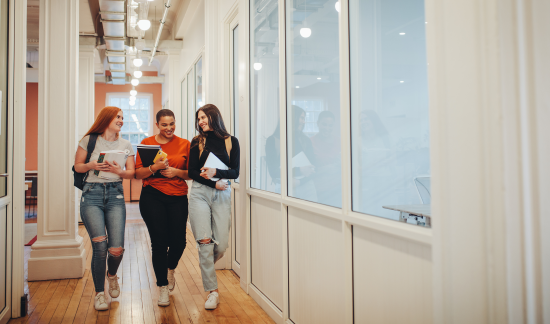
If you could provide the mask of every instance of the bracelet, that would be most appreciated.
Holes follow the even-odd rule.
[[[150,173],[151,172],[154,176],[155,172],[152,171],[151,166],[149,166]]]

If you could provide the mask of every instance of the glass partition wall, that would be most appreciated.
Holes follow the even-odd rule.
[[[276,193],[281,193],[280,155],[281,145],[280,147],[279,86],[279,35],[278,0],[251,0],[250,5],[250,108],[251,174],[251,187]]]
[[[342,207],[342,162],[351,167],[351,198],[353,211],[384,218],[407,221],[405,210],[413,208],[429,210],[430,198],[429,127],[427,68],[424,5],[423,0],[366,0],[349,0],[349,13],[340,13],[340,2],[319,0],[285,0],[285,40],[279,40],[279,9],[277,0],[250,0],[250,95],[251,187],[275,193],[281,193],[281,176],[287,176],[288,196],[338,208]],[[341,93],[340,76],[348,74],[340,70],[339,14],[349,15],[349,63],[350,89]],[[286,104],[279,102],[279,69],[285,70]],[[281,141],[280,109],[286,109],[286,144]],[[281,175],[280,154],[286,149],[288,174]],[[351,155],[342,157],[342,135],[351,143]],[[350,109],[350,120],[342,123],[340,119],[342,109]],[[341,107],[341,95],[350,97],[350,107]],[[286,67],[279,67],[279,54],[285,54]],[[286,54],[279,50],[280,41],[285,43]],[[417,224],[414,218],[408,222]],[[340,125],[349,125],[342,130]]]
[[[352,205],[354,211],[394,219],[399,219],[399,211],[417,205],[430,203],[429,119],[426,48],[424,5],[423,0],[392,0],[388,1],[372,0],[349,0],[350,20],[351,129],[352,175]]]

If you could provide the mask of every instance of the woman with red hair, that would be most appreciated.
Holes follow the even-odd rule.
[[[123,114],[121,109],[116,107],[105,107],[100,112],[95,122],[79,143],[76,154],[74,167],[76,172],[88,174],[82,192],[80,207],[81,217],[92,242],[93,254],[91,265],[91,270],[96,292],[94,305],[96,310],[107,310],[108,306],[104,292],[106,261],[108,268],[107,276],[109,284],[109,293],[112,298],[118,297],[120,293],[120,287],[118,283],[117,270],[123,257],[123,253],[126,212],[122,182],[122,179],[130,179],[134,177],[135,171],[134,152],[130,142],[121,138],[119,133],[123,125]],[[116,163],[107,161],[99,163],[98,159],[101,152],[112,150],[126,151],[127,155],[125,167]],[[86,163],[90,138],[96,140],[89,162]],[[95,170],[115,174],[114,178],[102,178],[100,173],[96,174]]]

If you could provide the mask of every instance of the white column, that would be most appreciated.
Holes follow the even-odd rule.
[[[40,61],[39,82],[38,171],[39,175],[38,190],[38,241],[33,245],[28,265],[28,281],[82,277],[85,269],[85,253],[82,237],[78,235],[74,204],[72,200],[74,196],[73,178],[71,168],[74,162],[77,132],[75,123],[79,101],[78,94],[79,41],[78,37],[79,13],[79,2],[71,0],[40,0]]]
[[[180,58],[181,50],[167,50],[168,55],[168,59],[166,63],[166,70],[167,68],[166,79],[165,88],[168,93],[168,100],[169,104],[167,108],[173,111],[176,119],[177,126],[175,134],[183,138],[186,130],[184,126],[186,121],[182,115],[182,108],[181,101],[182,97],[181,86],[182,77],[180,73]]]
[[[95,110],[95,85],[94,74],[95,46],[91,45],[79,45],[79,74],[78,79],[79,83],[78,88],[78,96],[79,104],[76,110],[76,119],[77,133],[75,145],[75,151],[79,141],[89,129],[94,122]],[[73,199],[75,207],[74,211],[77,216],[78,221],[81,222],[80,213],[80,200],[82,191],[74,187],[75,193]]]
[[[220,26],[220,20],[218,16],[218,0],[205,0],[205,51],[203,61],[203,74],[204,100],[205,104],[214,104],[219,108],[226,123],[230,120],[230,106],[223,103],[223,94],[219,90],[223,81],[223,70],[221,70],[219,63],[220,57],[229,57],[229,53],[222,53],[219,42]]]

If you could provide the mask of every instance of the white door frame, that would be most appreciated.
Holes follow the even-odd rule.
[[[25,139],[26,97],[26,58],[27,44],[26,40],[27,0],[20,1],[10,1],[9,8],[9,34],[8,91],[6,95],[8,99],[8,175],[7,196],[0,199],[0,206],[7,206],[7,220],[6,255],[7,259],[6,284],[6,307],[0,315],[0,323],[6,323],[10,317],[20,317],[21,307],[20,299],[24,294],[24,218],[25,196],[24,190],[25,168]]]

